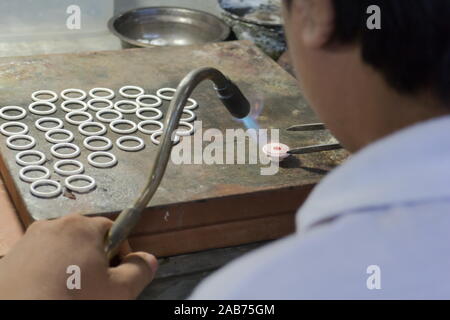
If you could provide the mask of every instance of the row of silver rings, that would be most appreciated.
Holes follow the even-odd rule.
[[[143,88],[136,86],[125,86],[119,89],[119,94],[123,97],[131,99],[136,99],[146,94]],[[41,101],[54,102],[58,100],[58,95],[56,92],[49,90],[40,90],[32,93],[32,99],[36,102]],[[67,89],[61,92],[61,97],[65,100],[84,100],[87,96],[86,92],[82,90],[78,89],[70,88],[72,89]],[[98,98],[111,100],[116,96],[113,90],[106,88],[94,88],[89,91],[89,96],[94,99]],[[176,89],[172,88],[162,88],[157,91],[157,96],[161,99],[169,101],[173,99]],[[51,97],[47,99],[38,98],[42,95],[48,95]],[[68,95],[74,93],[79,96],[75,97],[71,97]],[[191,103],[194,104],[193,99],[189,99]],[[165,93],[172,93],[172,95],[168,95]],[[99,95],[99,93],[107,93],[105,94]],[[131,93],[131,91],[135,93]]]
[[[49,90],[39,90],[31,94],[32,100],[36,102],[56,102],[58,99],[58,95],[56,92]],[[76,100],[81,101],[86,99],[88,94],[84,91],[80,89],[70,88],[62,91],[60,95],[65,101],[72,100]],[[129,98],[137,98],[140,96],[145,94],[145,90],[143,88],[136,86],[124,86],[118,90],[122,97]],[[94,88],[89,91],[89,96],[94,99],[106,99],[110,100],[114,98],[115,94],[113,90],[106,88]],[[43,98],[40,96],[50,96],[50,98]],[[75,97],[73,96],[75,93]]]
[[[48,180],[51,175],[50,170],[43,166],[37,165],[30,165],[21,169],[19,173],[20,179],[28,183],[32,183],[31,189],[31,193],[39,197],[50,198],[59,195],[61,191],[59,189],[60,185],[56,181]],[[65,181],[65,186],[70,190],[82,193],[92,190],[96,185],[95,179],[86,175],[80,175],[84,171],[84,167],[80,162],[72,160],[64,160],[56,163],[54,167],[56,172],[64,176],[68,176]],[[41,181],[45,181],[46,186],[48,181],[52,181],[51,185],[55,186],[56,190],[48,192],[37,191],[37,187],[43,185],[35,183]],[[61,167],[68,164],[76,165],[77,169],[70,171],[61,170]],[[90,182],[85,186],[76,186],[71,183],[77,180],[84,180]],[[33,177],[26,175],[30,172],[42,172],[42,175]]]
[[[69,100],[65,101],[61,104],[61,108],[68,113],[65,118],[69,123],[76,124],[81,122],[75,122],[71,119],[73,116],[80,115],[88,117],[88,119],[82,122],[89,121],[90,116],[88,116],[86,110],[90,109],[97,112],[97,117],[100,121],[107,122],[111,122],[111,119],[102,117],[103,114],[108,113],[116,114],[118,117],[112,120],[122,119],[123,115],[118,113],[127,113],[125,114],[135,113],[138,118],[142,120],[159,120],[163,118],[163,113],[153,105],[121,100],[114,105],[110,100],[102,99],[93,99],[86,104],[85,102],[76,100]],[[0,109],[0,117],[8,121],[20,120],[26,117],[27,113],[25,109],[17,106],[7,106]],[[35,107],[39,105],[40,102],[31,106],[32,113],[43,115],[53,114],[56,110],[56,106],[52,105],[50,110],[46,111],[36,110]],[[181,119],[182,121],[191,122],[195,120],[196,116],[193,111],[185,108],[183,112],[189,116]],[[130,104],[135,107],[132,109],[126,109],[119,107],[124,104]],[[12,116],[5,113],[9,111],[20,111],[19,115]],[[95,107],[94,104],[99,102],[106,103],[107,107]],[[41,122],[53,120],[57,118],[44,118],[37,120]],[[82,106],[78,109],[67,108],[68,105],[76,105]],[[145,112],[154,112],[155,116],[144,116]],[[38,128],[42,131],[46,131],[46,129]],[[49,107],[51,103],[45,103]],[[114,109],[117,111],[110,111]]]
[[[32,182],[30,188],[30,192],[35,196],[41,198],[53,198],[59,196],[62,192],[62,187],[60,183],[56,181],[41,177],[41,178]],[[71,175],[65,179],[65,186],[70,190],[81,193],[85,193],[90,191],[96,187],[96,181],[92,177],[85,175]],[[45,173],[49,170],[44,167],[39,168],[29,168],[28,171],[40,171],[44,172],[44,176],[48,175]],[[37,189],[43,186],[53,186],[55,190],[44,192]],[[88,181],[88,184],[84,186],[76,186],[72,183],[79,180]],[[26,167],[21,170],[27,169]],[[25,175],[24,178],[28,179]],[[46,172],[45,170],[41,168],[45,168]]]

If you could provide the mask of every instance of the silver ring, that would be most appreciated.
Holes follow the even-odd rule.
[[[145,146],[145,144],[144,140],[138,137],[134,136],[124,136],[117,139],[116,144],[120,150],[128,151],[133,152],[142,150]],[[124,145],[125,144],[122,143],[126,141],[134,141],[138,142],[138,145],[133,147],[129,147]]]
[[[87,104],[89,109],[97,112],[98,111],[110,109],[112,109],[114,105],[112,101],[107,99],[103,99],[97,98],[95,99],[93,99],[89,100]],[[96,103],[105,103],[108,105],[105,107],[95,107],[94,104]]]
[[[107,109],[99,111],[96,114],[96,118],[100,121],[107,123],[110,123],[116,120],[119,120],[123,118],[123,114],[120,112],[116,110],[112,109]],[[108,113],[117,115],[117,118],[110,119],[103,117],[103,114],[107,114]]]
[[[186,104],[184,107],[185,110],[192,110],[196,109],[199,105],[197,101],[191,98],[188,98],[188,102],[192,103],[189,105]]]
[[[187,122],[193,122],[196,118],[196,114],[192,111],[188,109],[184,109],[183,112],[184,114],[188,114],[190,116],[186,118],[181,118],[180,121]]]
[[[74,140],[74,136],[72,132],[68,130],[62,129],[53,129],[51,130],[46,132],[45,137],[48,142],[57,144],[60,143],[69,143],[73,141]],[[55,134],[64,134],[68,136],[68,138],[64,139],[55,139],[51,136]]]
[[[106,151],[112,148],[112,144],[111,140],[105,137],[99,136],[91,136],[87,138],[86,138],[83,143],[86,149],[90,150],[91,151]],[[106,142],[106,145],[101,147],[96,147],[89,144],[92,141],[101,141]]]
[[[179,136],[192,136],[190,135],[194,134],[195,130],[194,126],[191,123],[183,121],[180,121],[179,123],[179,127],[180,126],[188,127],[188,130],[179,130],[179,128],[176,132],[176,135]]]
[[[80,124],[78,128],[80,133],[86,136],[100,136],[106,133],[107,131],[106,127],[101,123],[95,122],[85,122],[81,124]],[[90,126],[100,128],[100,130],[95,132],[90,132],[85,130],[85,127],[92,127]]]
[[[122,119],[120,120],[115,120],[110,123],[110,127],[113,132],[121,134],[129,134],[134,133],[137,129],[137,125],[133,122],[129,120]],[[127,124],[131,126],[133,128],[127,129],[120,129],[115,126],[119,125],[121,124]]]
[[[164,130],[164,126],[162,122],[154,120],[147,120],[140,122],[138,125],[138,130],[143,133],[149,135],[151,135],[155,133],[155,132],[159,132]],[[148,130],[143,127],[147,125],[153,125],[151,124],[159,126],[161,128],[154,130]]]
[[[30,191],[34,196],[42,198],[52,198],[57,196],[61,194],[62,190],[62,189],[61,185],[57,182],[52,180],[42,179],[44,180],[39,180],[32,183],[30,187]],[[50,185],[55,187],[56,188],[54,191],[48,192],[41,192],[36,189],[41,186],[45,186],[46,185]]]
[[[58,96],[56,92],[49,90],[41,90],[34,92],[31,97],[33,101],[38,102],[54,102],[58,100]],[[39,99],[38,96],[41,95],[48,95],[52,96],[51,98],[47,99]]]
[[[0,126],[0,132],[4,135],[10,137],[16,135],[24,135],[28,133],[29,129],[27,125],[21,122],[6,122]],[[8,131],[5,129],[9,127],[21,127],[23,130],[19,132],[14,132]]]
[[[85,111],[88,109],[88,105],[83,101],[79,100],[65,100],[61,105],[61,110],[62,108],[65,112],[69,112],[68,113],[77,111],[80,112]],[[66,107],[69,105],[79,105],[82,107],[79,109],[74,109]]]
[[[60,129],[63,128],[64,124],[62,120],[58,118],[45,117],[38,119],[35,123],[36,128],[41,131],[45,132],[56,129]],[[55,123],[58,125],[56,126],[51,128],[42,126],[42,125],[40,124],[46,122],[50,122]]]
[[[142,107],[144,108],[140,108],[136,111],[136,115],[139,119],[146,120],[159,120],[163,118],[163,113],[158,109],[150,107]],[[155,116],[147,117],[141,114],[145,112],[155,112],[156,114]]]
[[[54,113],[58,110],[57,109],[56,105],[49,101],[36,101],[38,102],[34,102],[29,105],[29,110],[32,114],[39,115],[49,115]],[[45,106],[50,107],[50,110],[44,111],[40,111],[35,108],[38,106]]]
[[[15,106],[6,106],[0,109],[0,117],[6,120],[19,120],[24,119],[27,115],[27,113],[25,109],[21,107]],[[17,111],[21,112],[20,114],[15,116],[7,115],[6,112],[9,111]]]
[[[79,125],[86,122],[91,122],[93,119],[92,115],[89,113],[81,111],[74,111],[67,113],[65,117],[66,121],[74,125]],[[73,120],[72,117],[76,116],[79,115],[87,117],[87,119],[85,120]]]
[[[65,179],[65,187],[69,189],[76,192],[83,193],[91,191],[96,186],[96,182],[95,179],[89,176],[85,175],[74,175]],[[86,186],[80,187],[75,186],[71,184],[74,180],[80,180],[87,181],[90,183]]]
[[[34,138],[30,136],[26,135],[13,135],[15,136],[10,136],[6,141],[7,146],[11,149],[14,150],[28,150],[33,148],[36,144],[36,142]],[[16,145],[12,143],[14,141],[19,139],[21,139],[30,141],[30,143],[26,145]]]
[[[162,100],[158,96],[147,94],[149,95],[142,95],[137,98],[136,101],[141,107],[150,108],[156,108],[161,106],[162,104]],[[141,100],[145,100],[146,99],[151,99],[155,100],[155,103],[145,103]]]
[[[53,145],[50,150],[52,155],[57,158],[64,159],[70,159],[75,158],[79,156],[81,152],[80,148],[76,145],[71,143],[59,143],[54,145]],[[64,154],[57,152],[57,150],[63,148],[69,148],[74,150],[75,151],[69,154]]]
[[[163,93],[169,92],[176,93],[176,89],[172,88],[162,88],[157,91],[157,96],[162,99],[165,100],[171,101],[173,98],[173,96],[168,96]]]
[[[143,88],[135,86],[125,86],[121,88],[120,88],[119,92],[123,97],[132,99],[137,98],[142,95],[144,95],[145,92]],[[139,91],[138,92],[137,94],[130,94],[125,92],[129,90]]]
[[[86,92],[80,89],[70,88],[71,89],[66,89],[61,92],[61,97],[65,100],[82,100],[86,99],[87,95]],[[71,93],[75,93],[80,94],[80,96],[75,98],[67,96]]]
[[[54,168],[55,172],[62,176],[69,176],[73,175],[82,174],[84,171],[84,166],[81,162],[74,160],[59,160],[54,164]],[[77,169],[69,171],[65,170],[62,170],[61,167],[65,165],[74,165],[78,167]]]
[[[33,182],[38,180],[47,179],[49,178],[51,174],[49,170],[45,167],[37,165],[31,165],[25,167],[20,170],[19,175],[20,179],[26,182]],[[39,171],[44,173],[44,175],[39,177],[34,178],[26,176],[26,173],[31,171]]]
[[[112,153],[106,152],[94,152],[89,155],[87,159],[88,159],[88,163],[94,167],[101,168],[108,168],[112,167],[118,163],[117,158]],[[95,158],[100,157],[100,156],[109,158],[112,160],[111,161],[103,163],[94,161]]]
[[[106,88],[94,88],[89,91],[89,96],[95,99],[97,98],[104,99],[108,99],[110,100],[114,98],[115,96],[115,94],[113,90]],[[99,92],[105,92],[109,94],[105,96],[99,96],[95,94]]]
[[[161,131],[157,132],[156,132],[151,135],[151,140],[155,145],[159,145],[160,143],[160,141],[156,139],[161,136],[163,132]],[[175,134],[175,138],[172,140],[174,145],[180,142],[180,136],[176,135]]]
[[[39,165],[43,165],[46,161],[46,157],[42,152],[34,150],[26,150],[28,151],[23,151],[18,153],[16,156],[16,163],[22,166]],[[27,162],[21,159],[29,155],[34,156],[39,156],[40,159],[36,161],[31,162]]]
[[[114,109],[124,114],[131,114],[136,113],[139,108],[139,104],[137,102],[133,101],[125,100],[120,100],[122,101],[117,101],[114,105]],[[135,108],[129,109],[124,109],[120,107],[122,105],[131,105]]]

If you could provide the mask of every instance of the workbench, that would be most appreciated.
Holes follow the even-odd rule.
[[[345,151],[333,151],[288,158],[282,165],[278,174],[271,176],[260,176],[260,165],[170,165],[159,189],[129,241],[135,249],[149,251],[159,256],[167,256],[279,238],[294,231],[294,214],[314,186],[326,173],[344,160],[347,155]],[[280,128],[280,141],[292,147],[296,147],[330,142],[332,138],[328,132],[290,133],[284,129],[295,124],[318,122],[317,118],[302,97],[293,78],[247,40],[190,47],[143,49],[25,57],[0,59],[0,105],[27,106],[30,102],[30,94],[36,90],[49,89],[57,92],[73,87],[85,90],[95,87],[108,87],[115,90],[129,84],[141,86],[151,93],[162,87],[176,87],[179,81],[192,69],[207,66],[217,68],[233,79],[251,101],[264,101],[264,108],[258,119],[261,128]],[[25,227],[36,220],[57,218],[75,212],[90,215],[101,215],[113,218],[139,194],[147,179],[151,163],[158,147],[150,145],[137,156],[115,151],[120,164],[111,170],[90,170],[89,174],[95,178],[99,186],[94,192],[82,196],[66,194],[58,199],[43,200],[30,195],[29,186],[18,179],[19,168],[14,161],[15,152],[6,148],[3,136],[0,140],[0,170],[4,181],[21,221]],[[232,119],[215,95],[210,84],[204,83],[192,95],[201,104],[197,114],[206,128],[244,128],[242,124]],[[89,151],[82,150],[81,161],[85,161]],[[33,128],[39,145],[45,143]],[[51,155],[47,153],[50,166],[53,162]],[[62,117],[60,109],[55,116]]]

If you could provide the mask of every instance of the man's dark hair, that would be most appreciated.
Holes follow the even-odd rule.
[[[401,92],[413,93],[423,89],[432,89],[445,103],[450,103],[450,0],[333,0],[335,9],[335,31],[333,40],[343,44],[359,42],[362,49],[363,60],[383,74],[390,85]],[[367,12],[368,6],[377,5],[381,10],[381,30],[370,30],[367,26],[367,19],[371,16]]]

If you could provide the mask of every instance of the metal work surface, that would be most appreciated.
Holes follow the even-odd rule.
[[[241,41],[190,47],[142,49],[78,54],[38,56],[0,59],[0,105],[15,105],[26,107],[31,103],[30,94],[36,90],[47,89],[59,92],[67,88],[78,88],[86,90],[96,87],[107,87],[116,91],[124,85],[139,85],[149,93],[155,93],[157,89],[164,87],[176,87],[181,79],[194,68],[209,66],[218,68],[233,80],[252,101],[264,102],[264,108],[258,120],[262,128],[280,128],[280,141],[292,147],[297,147],[329,142],[332,138],[328,133],[287,133],[286,128],[296,124],[317,122],[315,115],[306,105],[297,88],[295,80],[275,63],[248,42]],[[82,153],[77,159],[85,165],[87,174],[95,178],[98,186],[93,192],[87,194],[65,193],[55,199],[39,199],[29,193],[29,184],[19,180],[19,167],[15,162],[16,152],[7,148],[4,136],[0,138],[1,169],[4,181],[22,218],[27,224],[34,220],[57,218],[73,212],[106,215],[117,213],[130,204],[140,192],[147,181],[150,168],[156,154],[157,147],[150,142],[149,136],[138,133],[134,134],[146,140],[146,147],[142,152],[132,153],[119,150],[116,146],[111,150],[118,158],[119,164],[111,169],[99,169],[91,167],[87,162],[89,151],[82,147],[83,136],[71,125],[65,123],[65,127],[75,134],[75,143],[81,147]],[[212,199],[313,184],[318,182],[328,170],[340,163],[347,156],[343,150],[290,157],[282,166],[278,174],[271,176],[260,176],[261,165],[177,165],[170,163],[161,185],[149,206],[158,206]],[[204,83],[192,94],[201,106],[195,111],[199,120],[203,120],[203,129],[216,128],[223,130],[231,128],[244,128],[243,124],[231,118],[217,97],[210,83]],[[44,166],[52,170],[55,160],[49,152],[51,144],[46,141],[43,133],[34,128],[34,122],[39,116],[29,114],[23,121],[30,127],[30,134],[36,138],[37,145],[34,149],[44,152],[49,160]],[[114,142],[120,136],[108,130],[107,136]],[[62,118],[66,113],[59,109],[53,116]],[[63,182],[63,178],[54,173],[51,178]],[[169,103],[165,102],[161,110],[166,111]],[[124,117],[136,121],[135,115]]]

